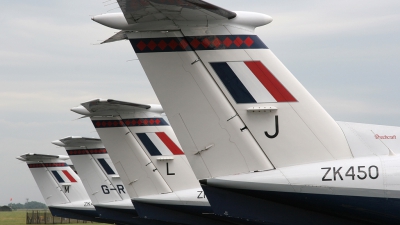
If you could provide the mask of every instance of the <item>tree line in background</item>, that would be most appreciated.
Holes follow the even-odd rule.
[[[7,206],[13,210],[22,209],[47,209],[47,206],[43,203],[35,201],[31,201],[23,204],[19,203],[11,203]],[[2,208],[5,206],[1,207]]]

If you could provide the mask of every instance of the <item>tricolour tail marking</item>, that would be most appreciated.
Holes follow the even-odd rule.
[[[251,103],[274,102],[293,102],[297,101],[292,95],[263,64],[259,61],[246,61],[242,62],[210,62],[211,65],[229,92],[237,103]]]
[[[137,133],[137,135],[150,154],[150,155],[154,156],[161,155],[182,155],[184,154],[182,150],[170,139],[166,133],[162,132],[155,132],[153,133]]]
[[[55,170],[53,170],[51,171],[59,183],[73,182],[77,182],[73,176],[66,170],[60,170],[62,171],[58,170],[59,171]]]

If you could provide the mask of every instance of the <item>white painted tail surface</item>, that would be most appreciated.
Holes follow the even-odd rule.
[[[21,155],[18,159],[26,162],[38,186],[47,205],[48,206],[83,207],[81,208],[93,209],[90,203],[90,200],[78,175],[66,164],[65,160],[67,160],[69,156],[47,155],[28,153],[30,154]]]
[[[138,194],[133,199],[137,202],[156,203],[160,204],[190,206],[201,206],[210,207],[208,201],[205,197],[199,183],[196,178],[172,129],[167,118],[163,114],[163,109],[158,105],[143,105],[112,100],[102,100],[100,99],[80,104],[82,105],[71,110],[91,117],[93,123],[107,148],[110,155],[127,189],[131,188]],[[145,175],[147,179],[157,181],[146,186],[142,186]],[[159,191],[165,187],[164,192]]]
[[[317,162],[348,158],[353,157],[341,128],[254,33],[254,26],[242,26],[239,14],[233,21],[214,21],[207,27],[197,27],[195,23],[182,26],[180,31],[158,32],[132,32],[127,35],[162,105],[198,179],[269,169]],[[246,18],[252,15],[246,13]]]
[[[142,147],[134,150],[144,152],[149,158],[173,192],[190,189],[201,188],[179,142],[166,117],[160,114],[156,114],[148,110],[137,110],[132,114],[128,114],[124,112],[119,112],[120,117],[124,122],[130,133],[140,145]],[[141,121],[144,123],[138,126],[133,124],[136,121]]]
[[[91,119],[109,152],[112,159],[115,163],[118,171],[123,171],[125,175],[120,175],[127,178],[127,184],[133,187],[140,184],[141,180],[139,177],[147,174],[148,179],[153,179],[159,182],[155,187],[152,194],[148,194],[152,189],[148,187],[137,196],[153,195],[190,189],[201,188],[172,129],[169,124],[168,120],[162,115],[162,107],[155,105],[147,105],[150,107],[136,107],[140,104],[130,103],[132,107],[126,107],[128,104],[123,105],[112,100],[95,100],[90,102],[82,104],[88,112],[91,112]],[[141,161],[141,169],[135,169],[140,164],[134,165],[130,162],[124,160]],[[80,112],[75,107],[73,111]],[[150,169],[150,174],[144,172]]]
[[[141,148],[141,147],[134,137],[130,133],[129,129],[126,127],[113,127],[115,128],[97,129],[98,134],[102,139],[119,174],[120,174],[121,178],[131,197],[141,196],[173,192],[166,183],[155,166],[144,152],[138,152],[134,150]],[[105,121],[108,122],[118,122],[122,120],[118,117],[112,117]],[[95,118],[100,122],[106,122],[100,118]]]
[[[52,143],[65,148],[79,175],[80,176],[94,206],[106,203],[113,203],[122,206],[122,201],[127,200],[129,206],[133,207],[128,194],[105,148],[100,139],[95,138],[75,137],[68,137],[52,142]]]

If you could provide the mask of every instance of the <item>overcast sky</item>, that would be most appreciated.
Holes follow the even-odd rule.
[[[98,137],[89,119],[74,120],[80,116],[69,111],[71,107],[95,98],[108,98],[141,103],[159,103],[138,61],[127,61],[137,57],[128,41],[99,45],[94,45],[113,35],[116,31],[102,26],[90,20],[91,15],[119,11],[118,6],[114,1],[98,0],[43,0],[39,1],[23,0],[3,0],[0,10],[0,75],[1,79],[0,100],[0,176],[2,183],[0,187],[0,205],[8,204],[12,197],[14,203],[23,202],[27,199],[44,202],[37,186],[26,164],[15,159],[19,155],[29,152],[52,154],[66,154],[64,149],[56,147],[49,142],[63,137],[73,135]],[[275,18],[271,24],[257,29],[256,33],[332,116],[335,120],[366,123],[400,126],[400,62],[400,0],[375,1],[369,0],[338,0],[334,1],[302,0],[273,1],[269,0],[210,0],[210,2],[230,10],[253,11],[264,13]]]

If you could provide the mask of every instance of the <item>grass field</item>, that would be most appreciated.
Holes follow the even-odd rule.
[[[13,211],[11,212],[0,212],[0,225],[19,225],[26,224],[26,212],[24,211]]]
[[[26,223],[26,211],[14,211],[10,212],[0,212],[0,225],[25,225]],[[92,223],[98,225],[103,225],[100,223]],[[87,224],[92,224],[90,223],[84,223]],[[74,224],[69,224],[72,225]]]

